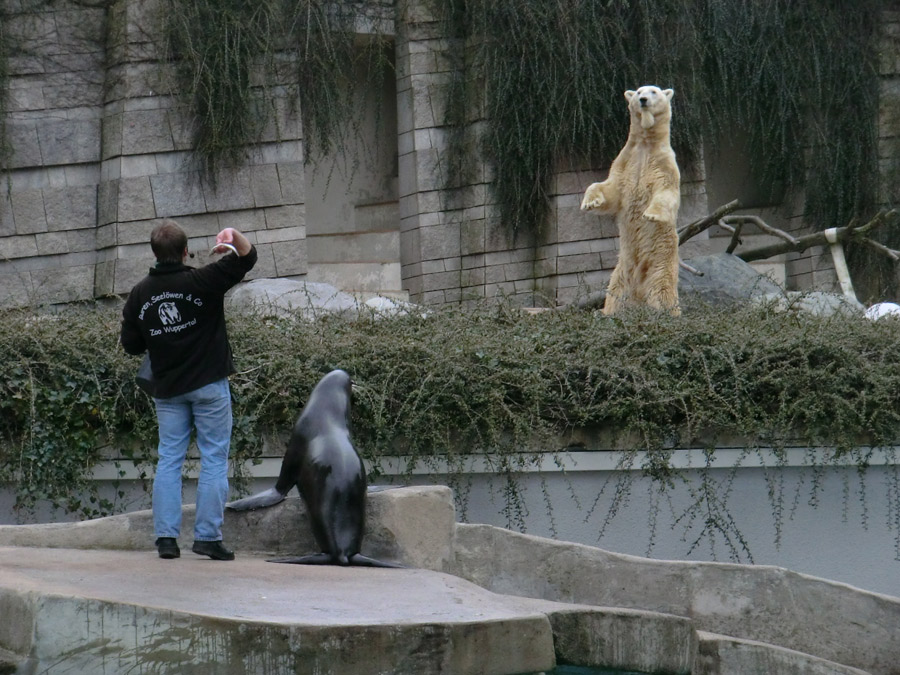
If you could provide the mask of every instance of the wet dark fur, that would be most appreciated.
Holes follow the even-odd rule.
[[[238,511],[268,507],[281,502],[292,488],[296,485],[306,505],[313,533],[321,553],[307,556],[274,559],[270,562],[306,564],[362,565],[384,567],[398,567],[393,564],[376,560],[360,554],[365,525],[367,482],[363,463],[352,444],[349,431],[351,384],[350,376],[342,370],[334,370],[320,380],[294,426],[275,487],[260,493],[228,504],[227,508]]]

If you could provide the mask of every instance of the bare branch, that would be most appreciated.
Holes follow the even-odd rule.
[[[759,217],[755,215],[729,215],[722,218],[723,223],[735,225],[741,225],[749,223],[754,224],[757,228],[766,233],[780,238],[793,244],[797,244],[797,239],[788,233],[780,229],[769,225]]]
[[[726,215],[740,208],[740,203],[737,199],[720,207],[713,213],[686,226],[679,231],[679,245],[683,244],[688,240],[716,223]]]
[[[734,227],[732,227],[723,222],[720,222],[720,226],[732,231],[732,237],[728,247],[725,253],[732,254],[735,249],[742,241],[740,236],[743,223],[739,223]]]
[[[696,276],[704,276],[704,273],[681,260],[679,260],[680,267],[684,269],[690,273]]]
[[[900,254],[897,250],[891,249],[884,245],[871,239],[863,237],[859,241],[859,242],[874,249],[875,250],[886,255],[895,261],[900,261]]]
[[[736,254],[747,263],[788,252],[801,252],[813,246],[824,245],[829,243],[824,231],[796,238],[793,242],[787,240],[783,242],[760,247]],[[878,227],[892,224],[900,218],[900,213],[896,210],[879,212],[873,219],[862,226],[853,221],[848,226],[835,229],[834,233],[837,241],[858,241],[865,244],[865,235]]]

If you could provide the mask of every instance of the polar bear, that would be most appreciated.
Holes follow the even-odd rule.
[[[580,209],[615,214],[619,235],[619,257],[609,283],[603,313],[610,315],[626,303],[642,304],[679,314],[677,283],[679,265],[676,223],[680,202],[680,174],[670,142],[671,100],[675,91],[654,86],[643,86],[635,91],[629,90],[624,93],[630,115],[630,129],[626,144],[611,165],[606,181],[591,184],[585,192]]]

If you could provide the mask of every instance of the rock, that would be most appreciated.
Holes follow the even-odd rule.
[[[867,319],[875,320],[889,316],[900,317],[900,305],[890,302],[881,302],[871,306],[864,312]]]
[[[362,302],[354,296],[326,283],[307,282],[276,278],[263,278],[240,284],[226,295],[226,306],[232,311],[257,313],[266,316],[315,318],[324,314],[336,314],[347,318],[372,317],[377,318],[408,313],[416,306],[410,303],[379,296],[374,297]]]
[[[766,276],[759,274],[753,267],[736,256],[726,253],[720,253],[688,259],[684,262],[702,273],[701,277],[681,268],[679,272],[679,302],[685,307],[699,303],[711,305],[721,305],[748,300],[755,297],[784,294],[782,288]]]
[[[791,291],[760,296],[753,299],[780,311],[796,311],[823,317],[827,317],[839,314],[847,316],[860,316],[864,310],[863,305],[856,300],[843,295],[818,291],[808,292]]]

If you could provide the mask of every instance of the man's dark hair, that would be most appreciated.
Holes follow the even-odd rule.
[[[187,244],[187,235],[175,221],[167,219],[155,226],[151,233],[150,242],[153,253],[159,263],[178,263],[182,261]]]

